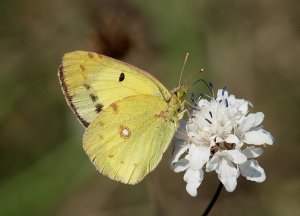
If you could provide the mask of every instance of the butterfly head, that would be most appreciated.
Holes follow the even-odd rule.
[[[175,123],[183,117],[184,105],[184,100],[187,93],[187,87],[183,85],[180,85],[171,92],[171,97],[169,101],[168,100],[169,106],[168,113],[169,113],[172,120],[174,120]]]
[[[172,91],[172,97],[176,97],[179,101],[183,101],[187,93],[187,86],[183,85],[180,85]]]

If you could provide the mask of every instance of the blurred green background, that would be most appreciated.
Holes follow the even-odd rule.
[[[268,174],[266,182],[259,184],[247,181],[239,177],[237,189],[232,193],[223,191],[210,215],[293,215],[300,214],[300,147],[299,114],[300,98],[300,60],[300,0],[226,0],[222,1],[212,0],[161,1],[115,0],[51,0],[21,0],[17,1],[1,0],[0,5],[0,57],[1,61],[0,84],[0,174],[0,215],[172,215],[201,215],[212,196],[218,184],[216,173],[207,173],[199,189],[197,198],[190,197],[186,192],[182,174],[173,174],[169,168],[171,148],[168,150],[158,168],[136,186],[129,186],[114,182],[96,172],[83,150],[81,144],[81,138],[84,131],[66,104],[57,79],[57,70],[64,52],[75,50],[89,50],[105,54],[128,62],[149,71],[171,89],[177,85],[180,70],[186,51],[191,52],[184,75],[185,77],[203,68],[207,70],[201,77],[213,81],[215,88],[228,87],[229,91],[239,97],[249,99],[255,106],[253,110],[266,113],[265,126],[275,137],[276,145],[266,148],[263,156],[258,161]],[[199,85],[193,90],[197,93],[204,90],[204,86]]]

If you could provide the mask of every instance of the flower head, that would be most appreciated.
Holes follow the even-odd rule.
[[[234,95],[229,95],[225,88],[218,90],[217,98],[204,99],[200,99],[195,110],[192,113],[191,117],[186,123],[186,130],[187,136],[183,142],[176,142],[172,160],[172,169],[176,172],[185,171],[184,180],[187,184],[186,189],[191,196],[197,196],[197,189],[200,185],[204,176],[204,166],[206,172],[216,171],[219,179],[223,184],[227,191],[231,192],[235,190],[237,183],[237,177],[241,175],[252,181],[263,182],[266,177],[264,170],[255,159],[263,153],[263,149],[255,146],[267,144],[273,145],[273,138],[267,131],[263,129],[262,123],[265,115],[261,112],[248,114],[248,108],[253,105],[246,100],[240,99],[236,99]]]

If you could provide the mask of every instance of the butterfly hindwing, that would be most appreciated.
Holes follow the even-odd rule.
[[[145,94],[155,96],[165,100],[168,100],[170,96],[169,92],[162,84],[149,74],[144,71],[126,63],[96,53],[81,51],[74,51],[64,55],[59,71],[59,77],[62,88],[68,103],[78,118],[86,128],[94,118],[102,111],[104,107],[119,99],[133,95]]]
[[[83,140],[84,148],[90,159],[98,170],[112,179],[130,184],[135,184],[142,180],[146,175],[156,167],[173,136],[175,129],[174,123],[162,117],[162,113],[166,112],[168,108],[168,104],[161,98],[149,95],[137,95],[124,98],[117,101],[104,108],[102,112],[94,119],[86,130]]]

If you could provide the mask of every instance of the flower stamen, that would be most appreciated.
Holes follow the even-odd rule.
[[[227,97],[225,100],[225,105],[227,108],[229,104],[228,103]]]
[[[208,123],[212,124],[212,122],[206,118],[205,119]]]
[[[224,141],[222,142],[216,143],[216,144],[220,149],[225,150],[231,150],[235,148],[235,144],[233,143],[228,143]]]

